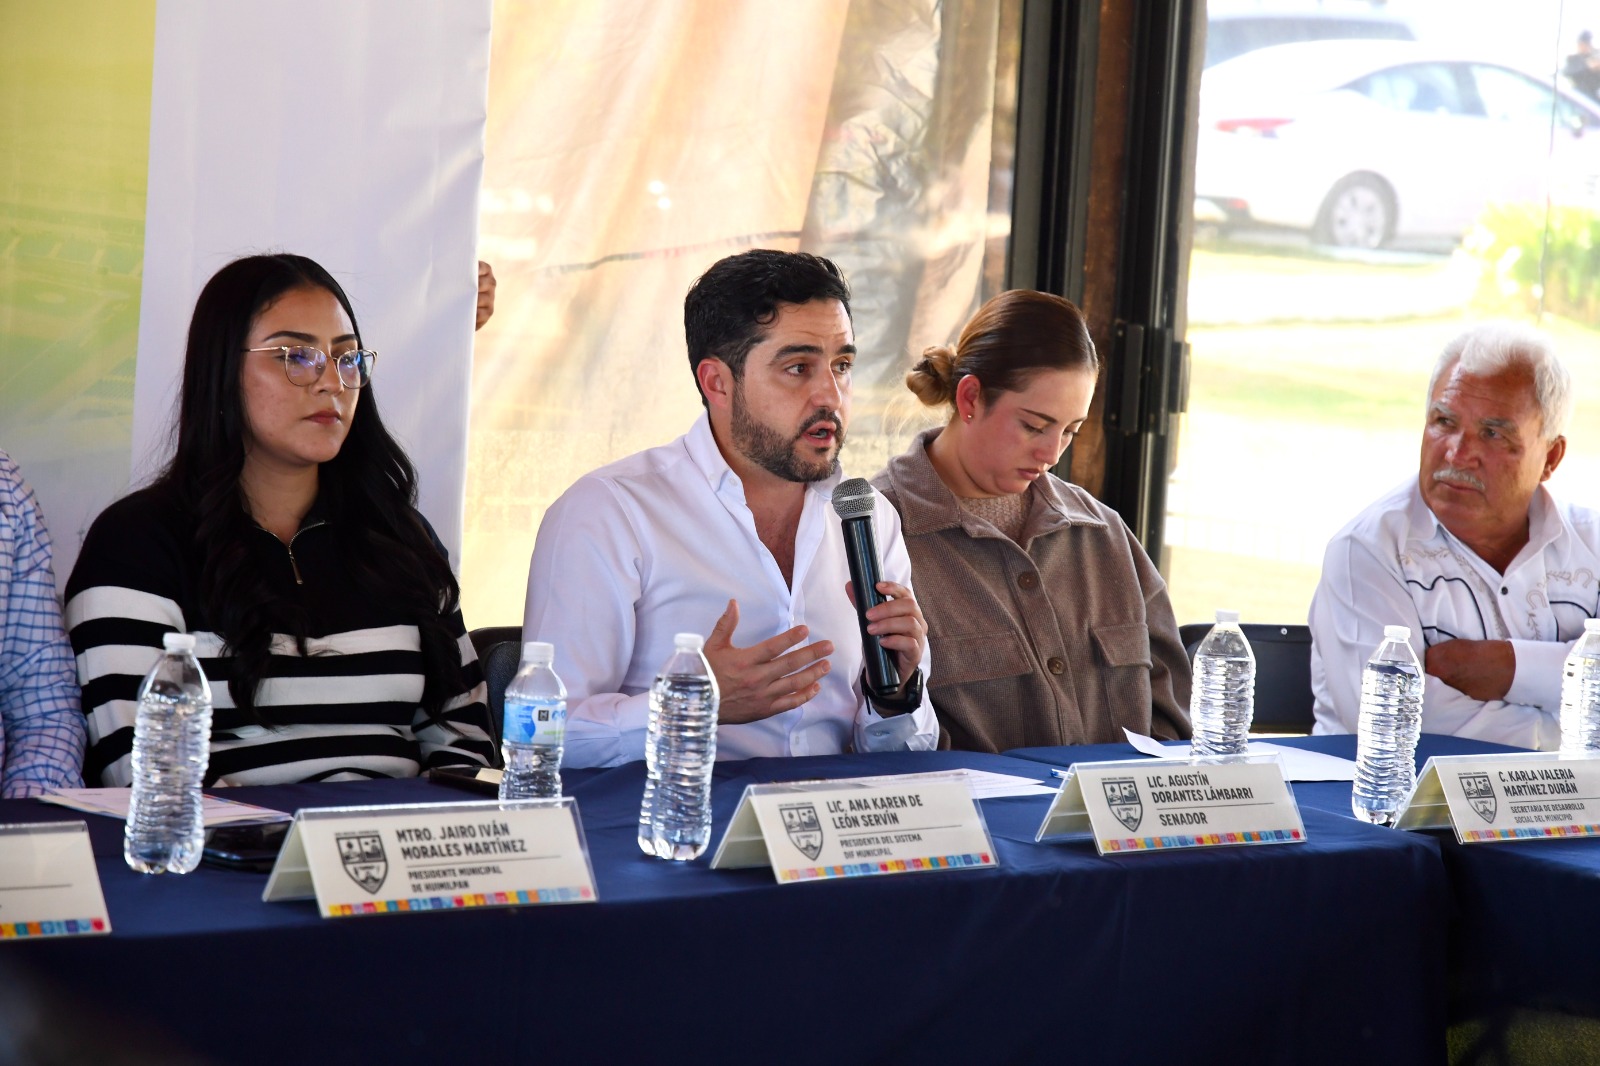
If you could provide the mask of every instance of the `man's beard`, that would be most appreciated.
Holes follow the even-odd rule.
[[[806,420],[793,437],[787,438],[769,426],[750,418],[743,402],[742,390],[736,388],[732,407],[731,428],[733,446],[745,457],[779,478],[792,482],[807,483],[825,480],[832,475],[836,466],[836,457],[845,442],[845,433],[837,413],[819,410]],[[823,460],[807,461],[796,455],[795,447],[809,430],[825,421],[834,427],[834,455]]]

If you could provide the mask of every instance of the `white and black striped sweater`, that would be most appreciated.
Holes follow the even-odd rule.
[[[185,517],[157,490],[146,488],[107,507],[91,527],[67,587],[66,622],[75,652],[89,734],[85,781],[128,785],[138,685],[159,656],[165,632],[193,632],[200,662],[211,686],[214,711],[208,783],[242,785],[415,776],[423,768],[449,764],[485,764],[491,756],[482,673],[458,610],[450,618],[460,646],[467,690],[447,701],[442,716],[457,732],[428,722],[420,705],[425,679],[418,627],[363,595],[340,564],[340,531],[329,523],[309,518],[288,547],[264,529],[251,530],[252,562],[310,619],[305,655],[275,627],[267,673],[257,691],[258,718],[235,709],[229,688],[234,663],[199,602],[200,564]]]

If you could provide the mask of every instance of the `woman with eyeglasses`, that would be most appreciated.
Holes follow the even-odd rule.
[[[1019,747],[1121,742],[1123,727],[1161,739],[1187,737],[1190,670],[1163,580],[1117,512],[1050,472],[1087,419],[1100,365],[1081,312],[1065,298],[1013,289],[989,300],[963,329],[955,347],[930,347],[906,376],[907,387],[927,406],[949,410],[945,425],[927,430],[872,480],[900,513],[933,658],[928,690],[941,724],[941,747],[996,752]]]
[[[188,332],[174,457],[155,482],[110,506],[92,525],[67,586],[66,621],[77,656],[89,734],[85,781],[128,785],[138,686],[171,631],[193,632],[215,703],[208,784],[246,785],[409,776],[442,764],[485,764],[491,756],[482,676],[459,613],[459,590],[441,545],[417,510],[415,469],[382,422],[371,381],[377,356],[364,348],[349,300],[334,278],[309,258],[283,254],[246,257],[224,266],[201,291]]]

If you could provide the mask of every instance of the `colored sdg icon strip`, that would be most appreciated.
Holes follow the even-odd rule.
[[[903,872],[962,868],[989,864],[991,860],[987,853],[968,854],[849,864],[781,871],[785,881],[799,881],[832,878],[866,876]]]
[[[328,910],[329,917],[347,917],[356,915],[461,909],[490,906],[532,905],[552,903],[567,903],[590,899],[593,895],[588,887],[562,888],[527,891],[496,892],[446,897],[421,897],[356,904],[338,904]]]
[[[1298,830],[1271,830],[1267,831],[1250,831],[1194,835],[1178,835],[1138,838],[1108,839],[1103,842],[1103,851],[1136,851],[1234,844],[1276,843],[1302,840],[1304,835]]]
[[[1475,842],[1544,838],[1583,837],[1600,835],[1600,825],[1582,825],[1533,827],[1523,827],[1464,831],[1461,835],[1466,842]]]
[[[104,932],[106,928],[104,919],[71,919],[34,922],[0,923],[0,939],[9,939],[72,935]]]

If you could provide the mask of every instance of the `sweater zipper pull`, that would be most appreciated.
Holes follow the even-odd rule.
[[[292,546],[292,537],[291,542],[285,545],[288,554],[295,580],[297,585],[303,586],[303,581]]]

